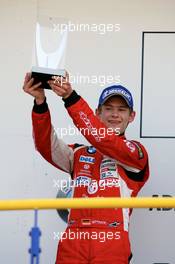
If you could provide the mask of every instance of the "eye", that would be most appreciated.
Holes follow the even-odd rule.
[[[121,112],[125,112],[126,110],[126,108],[119,108],[120,113]]]
[[[109,111],[112,109],[110,106],[106,106],[106,108],[105,109]]]

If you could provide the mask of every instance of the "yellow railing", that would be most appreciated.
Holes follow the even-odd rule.
[[[36,199],[14,200],[0,200],[0,210],[22,210],[45,209],[56,209],[77,208],[81,209],[86,208],[175,208],[175,197],[156,198],[150,197],[128,198],[117,198],[111,197],[113,198],[70,198],[48,199]]]

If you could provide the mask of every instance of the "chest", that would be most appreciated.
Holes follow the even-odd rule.
[[[88,146],[80,151],[77,152],[75,156],[74,163],[74,179],[76,176],[76,178],[81,176],[85,178],[88,177],[92,179],[99,180],[104,180],[108,178],[118,178],[118,171],[117,164],[116,160],[113,159],[104,155],[103,155],[94,148],[89,150]]]

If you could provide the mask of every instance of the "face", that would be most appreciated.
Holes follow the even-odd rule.
[[[112,96],[98,109],[96,110],[96,114],[100,119],[108,128],[112,128],[114,131],[119,132],[122,134],[124,133],[129,123],[130,123],[134,120],[135,116],[135,112],[133,111],[131,111],[126,102],[121,96]]]

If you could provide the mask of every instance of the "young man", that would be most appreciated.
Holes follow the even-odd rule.
[[[23,90],[35,98],[32,114],[34,137],[36,148],[47,161],[56,167],[70,174],[72,178],[76,183],[73,193],[73,197],[135,197],[147,180],[149,175],[148,157],[146,149],[138,142],[125,139],[125,131],[129,123],[133,121],[135,117],[135,113],[133,109],[133,99],[131,93],[124,87],[120,85],[116,85],[108,87],[102,91],[95,114],[93,112],[85,101],[72,89],[71,85],[67,79],[63,83],[60,77],[48,82],[52,90],[63,99],[66,108],[75,125],[92,145],[86,146],[77,144],[69,145],[65,144],[62,140],[58,139],[51,122],[50,112],[45,97],[44,90],[40,88],[40,83],[33,86],[33,80],[28,73],[25,78]],[[72,209],[69,215],[68,226],[65,232],[64,239],[59,243],[57,255],[56,264],[72,264],[76,263],[89,264],[128,264],[131,257],[131,252],[128,233],[130,215],[132,210],[125,208],[114,208],[112,209]],[[105,133],[101,134],[102,128]]]

